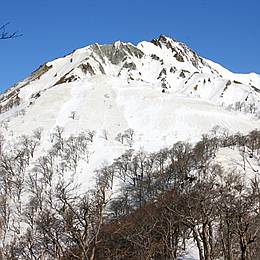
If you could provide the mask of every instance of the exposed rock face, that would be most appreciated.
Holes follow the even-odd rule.
[[[172,51],[173,55],[176,59],[176,60],[180,62],[184,62],[187,61],[191,63],[195,68],[200,69],[206,66],[210,68],[213,74],[214,73],[218,73],[215,69],[211,68],[207,63],[192,50],[182,43],[178,43],[175,39],[171,39],[163,35],[159,35],[161,36],[157,39],[153,39],[151,42],[155,45],[161,48],[164,46]]]
[[[40,79],[40,77],[49,71],[52,67],[52,65],[42,64],[44,65],[41,65],[38,69],[34,71],[28,79],[30,81],[37,80],[35,79]]]
[[[100,56],[102,56],[102,59],[107,58],[112,64],[117,65],[121,63],[128,55],[133,56],[138,58],[142,58],[144,54],[143,53],[143,52],[134,46],[132,45],[119,42],[115,42],[117,43],[100,46],[95,45],[92,47],[94,51],[95,52]]]
[[[174,53],[174,56],[176,59],[177,60],[180,62],[184,62],[184,58],[183,57],[180,53],[176,53],[175,55]]]
[[[167,75],[166,69],[164,68],[163,68],[160,73],[158,77],[158,79],[162,78],[162,77]]]
[[[83,64],[80,64],[79,68],[82,69],[83,73],[86,74],[88,73],[92,76],[96,75],[95,74],[94,70],[91,65],[87,62],[86,64],[82,63]]]
[[[0,114],[8,111],[14,107],[19,106],[20,104],[20,99],[18,95],[19,94],[15,94],[14,96],[8,98],[8,101],[4,103],[0,104]]]
[[[68,75],[74,70],[72,70],[70,71],[60,78],[53,86],[54,86],[65,83],[74,81],[76,80],[76,76],[72,75]]]
[[[132,70],[136,70],[137,68],[135,63],[131,62],[130,63],[126,62],[125,62],[123,66],[123,68],[124,68]]]

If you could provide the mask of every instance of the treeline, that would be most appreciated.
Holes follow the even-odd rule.
[[[52,147],[45,155],[37,156],[37,148],[40,144],[41,132],[36,130],[32,137],[21,137],[16,144],[9,147],[2,138],[0,144],[0,221],[1,251],[2,259],[74,259],[91,260],[98,259],[119,260],[127,259],[172,260],[185,256],[192,244],[196,246],[201,260],[224,259],[259,259],[260,253],[259,229],[260,225],[260,185],[256,169],[251,164],[251,160],[260,161],[260,131],[255,130],[247,135],[230,135],[224,132],[220,135],[217,128],[209,135],[204,135],[199,143],[192,145],[180,141],[169,148],[150,154],[140,151],[128,150],[110,165],[96,171],[96,180],[92,190],[81,192],[75,179],[78,165],[90,156],[89,147],[95,137],[94,132],[87,131],[77,136],[64,137],[62,128],[57,128],[55,133],[50,138]],[[224,147],[232,149],[240,155],[239,168],[235,170],[226,170],[214,160],[218,151]],[[132,132],[124,137],[118,136],[118,141],[122,143],[129,139],[132,147],[134,133]],[[254,176],[246,176],[249,167]]]

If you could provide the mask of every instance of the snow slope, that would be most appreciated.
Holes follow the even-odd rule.
[[[8,140],[16,136],[32,133],[33,129],[40,128],[44,130],[42,149],[46,148],[44,144],[57,125],[63,127],[66,135],[76,134],[86,129],[97,131],[92,148],[93,152],[90,161],[91,169],[97,167],[105,161],[110,162],[129,147],[115,140],[117,134],[131,128],[135,131],[134,148],[141,148],[148,151],[154,151],[180,140],[187,140],[193,142],[199,140],[202,134],[210,131],[216,125],[222,126],[231,132],[246,132],[259,127],[260,95],[260,76],[253,74],[243,75],[235,74],[212,62],[200,57],[185,45],[162,35],[157,39],[147,42],[142,42],[135,46],[130,43],[117,42],[112,44],[104,45],[95,44],[75,51],[66,56],[44,64],[29,77],[13,86],[0,96],[0,113],[1,131]]]

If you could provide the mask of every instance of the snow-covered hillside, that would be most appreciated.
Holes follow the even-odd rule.
[[[162,35],[158,39],[147,42],[142,42],[135,46],[130,43],[116,42],[112,44],[104,45],[96,44],[77,50],[66,56],[44,64],[29,77],[13,86],[0,96],[0,112],[1,132],[7,139],[25,134],[31,134],[34,129],[42,128],[46,141],[57,126],[63,127],[66,135],[75,134],[87,129],[96,131],[91,161],[95,166],[97,162],[110,161],[124,151],[126,146],[115,140],[116,136],[128,129],[133,129],[135,133],[134,147],[150,151],[154,151],[180,140],[196,141],[200,139],[202,134],[210,131],[214,126],[218,125],[232,132],[247,132],[259,126],[260,102],[260,76],[254,74],[242,75],[233,73],[214,63],[199,56],[185,45]],[[42,145],[44,149],[44,140]]]
[[[243,172],[245,180],[259,173],[259,133],[253,130],[260,127],[260,76],[252,73],[247,75],[233,73],[213,62],[199,56],[185,45],[162,35],[158,39],[140,43],[136,46],[130,43],[117,42],[106,45],[95,44],[75,51],[66,56],[44,64],[27,78],[13,86],[0,96],[0,140],[2,199],[1,203],[6,209],[0,217],[5,220],[4,231],[0,232],[0,259],[2,247],[7,253],[11,242],[19,248],[21,239],[26,232],[38,234],[35,228],[39,223],[30,217],[31,223],[27,223],[26,216],[43,216],[46,209],[61,209],[67,214],[65,190],[80,200],[90,188],[96,187],[95,176],[113,176],[108,191],[102,189],[104,197],[117,198],[126,180],[122,180],[121,171],[125,172],[125,179],[129,171],[135,173],[133,180],[134,184],[145,171],[144,167],[154,168],[155,180],[173,162],[182,162],[182,156],[190,154],[193,161],[192,171],[187,164],[190,176],[186,181],[195,180],[192,174],[204,168],[208,169],[200,155],[205,146],[217,149],[215,154],[206,149],[210,166],[218,162],[226,171]],[[190,243],[181,255],[198,259],[198,250],[191,239]],[[33,259],[21,255],[22,249],[16,252],[20,259]],[[139,159],[142,173],[135,172]],[[201,136],[208,133],[212,133],[212,140]],[[231,136],[238,132],[251,134],[243,137],[239,134]],[[179,152],[181,158],[172,159]],[[186,144],[177,141],[188,141],[191,145]],[[166,150],[174,144],[175,149]],[[59,233],[70,233],[66,229]],[[78,201],[74,200],[77,210]],[[190,150],[194,143],[195,149]],[[124,168],[126,161],[129,165]],[[73,183],[72,194],[70,189]],[[165,163],[165,169],[161,166]],[[29,250],[33,256],[33,250]]]

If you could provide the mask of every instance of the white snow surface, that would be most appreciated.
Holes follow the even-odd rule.
[[[156,151],[163,147],[167,147],[180,140],[194,142],[198,141],[203,133],[208,133],[214,126],[218,125],[233,133],[239,131],[245,133],[259,127],[260,123],[258,116],[260,109],[260,76],[255,74],[242,75],[233,73],[213,62],[202,58],[183,44],[164,36],[151,42],[142,42],[135,46],[130,43],[117,42],[109,45],[100,45],[96,44],[77,50],[66,56],[47,63],[29,77],[12,87],[0,96],[0,112],[1,131],[8,139],[25,134],[31,134],[34,129],[43,128],[44,134],[41,149],[45,149],[46,141],[57,125],[63,127],[66,135],[76,134],[87,129],[96,131],[95,140],[91,148],[93,152],[91,156],[89,166],[92,170],[101,166],[104,162],[109,163],[116,157],[129,148],[115,140],[116,135],[130,128],[134,129],[135,135],[134,148],[149,151]],[[255,104],[255,114],[226,108],[231,105],[235,106],[236,102],[242,102],[246,105]],[[89,177],[81,176],[80,180],[84,183]],[[19,105],[13,104],[15,99],[19,99]],[[107,141],[103,136],[105,132],[107,136]]]

